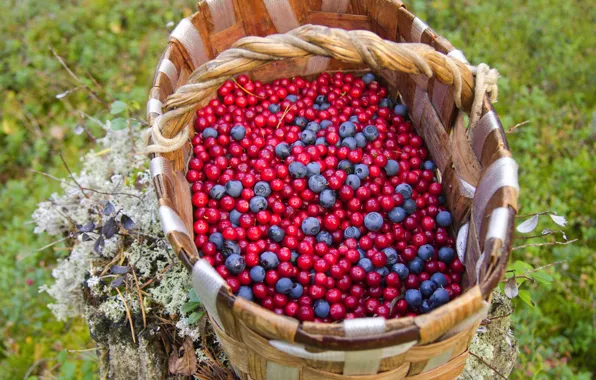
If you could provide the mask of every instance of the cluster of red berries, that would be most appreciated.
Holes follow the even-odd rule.
[[[435,181],[435,167],[423,142],[407,119],[407,106],[392,103],[386,91],[370,73],[360,77],[342,73],[323,73],[311,82],[301,78],[281,79],[265,84],[242,75],[223,84],[218,92],[219,96],[197,112],[193,139],[194,157],[190,160],[187,175],[193,194],[195,243],[203,256],[227,282],[234,293],[275,312],[306,321],[329,322],[368,316],[397,317],[426,313],[460,295],[463,265],[453,250],[454,242],[446,230],[453,221],[446,208],[441,184]]]

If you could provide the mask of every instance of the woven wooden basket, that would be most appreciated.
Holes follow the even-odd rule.
[[[181,259],[193,272],[193,285],[206,308],[218,337],[238,376],[243,379],[317,379],[423,379],[454,378],[464,369],[469,341],[486,313],[491,292],[503,275],[510,252],[518,195],[517,166],[511,156],[501,124],[491,104],[491,94],[480,88],[480,68],[470,67],[463,55],[395,0],[208,0],[198,2],[199,11],[181,22],[172,33],[166,49],[158,64],[148,102],[148,118],[151,126],[151,166],[160,206],[159,212],[164,232]],[[398,96],[409,107],[413,124],[428,146],[446,190],[447,203],[454,216],[458,250],[467,268],[463,280],[465,292],[453,301],[425,315],[396,319],[366,318],[330,324],[304,322],[278,315],[244,299],[234,296],[222,278],[201,258],[193,241],[193,215],[189,186],[185,178],[185,165],[190,149],[189,139],[196,109],[216,96],[216,88],[232,76],[245,72],[255,80],[268,81],[281,77],[307,76],[326,71],[374,71],[394,97]],[[462,113],[470,114],[471,126],[466,130]]]

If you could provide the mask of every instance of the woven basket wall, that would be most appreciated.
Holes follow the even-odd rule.
[[[463,54],[406,9],[401,2],[394,0],[208,0],[199,2],[197,13],[181,22],[174,31],[157,67],[147,107],[149,123],[153,125],[166,112],[184,111],[161,129],[164,137],[171,138],[192,125],[195,108],[216,96],[208,91],[189,108],[168,98],[191,78],[192,72],[246,36],[263,36],[287,32],[301,25],[311,24],[346,30],[368,30],[389,41],[426,44],[437,50],[425,57],[434,71],[430,78],[415,67],[405,66],[398,71],[379,67],[374,71],[393,96],[399,96],[410,109],[413,125],[426,143],[437,166],[455,222],[453,233],[457,236],[458,253],[465,254],[464,294],[426,315],[396,319],[366,318],[335,324],[315,324],[277,315],[241,298],[236,298],[222,279],[201,257],[193,242],[193,213],[184,165],[191,149],[188,143],[174,152],[152,154],[151,168],[159,199],[161,224],[175,251],[193,273],[193,286],[207,309],[216,333],[238,376],[243,379],[325,380],[330,379],[426,379],[453,378],[462,372],[466,360],[469,341],[487,311],[490,294],[503,275],[510,252],[518,195],[517,166],[513,160],[499,119],[486,95],[482,100],[482,110],[474,129],[466,131],[461,111],[455,105],[455,78],[449,76],[449,69],[456,65],[462,79],[461,110],[469,113],[474,96],[474,77]],[[352,71],[363,73],[371,68],[364,59],[348,61],[297,53],[290,58],[253,66],[247,73],[254,80],[269,81],[280,77],[307,76],[326,71]],[[244,71],[234,67],[224,72],[212,62],[200,69],[205,80],[224,79]],[[331,50],[346,43],[345,35],[325,29],[321,30],[321,46]]]

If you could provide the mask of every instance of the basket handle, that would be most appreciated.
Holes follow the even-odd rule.
[[[429,78],[435,76],[437,80],[452,87],[454,100],[457,107],[469,113],[475,100],[474,86],[475,82],[473,73],[465,63],[438,52],[429,45],[417,43],[398,43],[386,40],[371,32],[362,30],[349,31],[316,25],[304,25],[284,34],[276,34],[263,37],[245,37],[239,40],[229,49],[224,51],[214,59],[203,64],[192,73],[186,84],[178,88],[175,93],[169,96],[165,105],[166,112],[155,120],[151,133],[153,143],[147,147],[147,153],[169,153],[168,157],[172,158],[176,170],[182,169],[184,165],[181,148],[188,140],[189,132],[186,127],[190,122],[197,107],[211,99],[218,87],[232,76],[255,69],[272,61],[313,56],[331,57],[348,63],[365,64],[376,70],[385,69],[411,74],[422,74]]]

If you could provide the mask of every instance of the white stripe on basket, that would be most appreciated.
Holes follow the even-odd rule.
[[[412,24],[411,29],[410,36],[411,42],[415,43],[419,43],[423,34],[425,30],[429,28],[430,27],[419,18],[415,17]]]
[[[471,199],[473,200],[476,189],[475,187],[460,177],[457,178],[459,179],[461,186],[461,192],[464,197]]]
[[[345,13],[347,10],[349,4],[349,0],[322,0],[321,10],[324,12]]]
[[[349,351],[345,352],[343,372],[343,375],[347,376],[360,375],[372,375],[378,372],[381,360],[382,352],[382,348],[377,350],[357,351]]]
[[[159,216],[164,234],[167,236],[170,232],[175,231],[181,232],[190,237],[190,235],[184,223],[178,214],[174,210],[167,206],[163,205],[159,207]]]
[[[493,210],[490,217],[489,225],[486,237],[486,240],[492,238],[501,239],[504,243],[507,235],[507,233],[510,219],[511,215],[509,209],[506,207],[500,207]]]
[[[190,57],[194,68],[198,67],[208,59],[202,39],[199,33],[189,19],[184,18],[171,33],[170,37],[176,39],[183,45]]]
[[[490,133],[494,130],[499,128],[499,124],[496,115],[494,111],[489,111],[484,115],[480,118],[472,132],[472,147],[475,154],[479,161],[482,159],[483,147],[486,139]]]
[[[163,73],[168,77],[173,88],[176,89],[179,77],[177,69],[173,63],[168,59],[163,59],[160,63],[160,65],[158,69],[158,71]]]
[[[300,369],[295,367],[290,367],[279,364],[272,361],[267,361],[266,370],[266,374],[265,378],[268,380],[298,380],[300,373]]]
[[[465,256],[467,244],[469,228],[469,221],[461,226],[459,230],[457,235],[456,250],[459,258],[462,263],[465,263]]]
[[[173,175],[173,169],[172,164],[170,160],[161,156],[155,156],[150,162],[150,170],[152,177],[156,177],[157,175],[161,175],[166,177],[173,183],[174,180]]]
[[[222,324],[217,310],[216,303],[217,296],[220,289],[224,284],[224,280],[207,261],[203,259],[199,259],[194,265],[192,273],[192,282],[194,290],[207,310],[212,319],[216,321],[220,329],[225,330]]]
[[[234,12],[234,6],[232,0],[207,0],[207,4],[210,11],[215,33],[219,32],[235,24],[236,20]]]
[[[448,56],[458,60],[466,64],[470,64],[469,63],[464,54],[461,50],[455,49],[446,54],[448,55]]]
[[[425,366],[420,373],[425,374],[423,373],[436,368],[448,362],[453,354],[454,347],[452,346],[437,355],[430,358]]]
[[[264,4],[271,19],[278,33],[285,33],[300,26],[290,2],[285,0],[264,0]]]
[[[147,103],[147,116],[152,113],[159,114],[157,115],[162,115],[162,110],[163,104],[160,100],[153,98],[151,98]]]
[[[374,318],[367,318],[349,319],[344,321],[343,325],[346,337],[354,337],[374,335],[383,333],[386,329],[385,319],[381,317]]]

